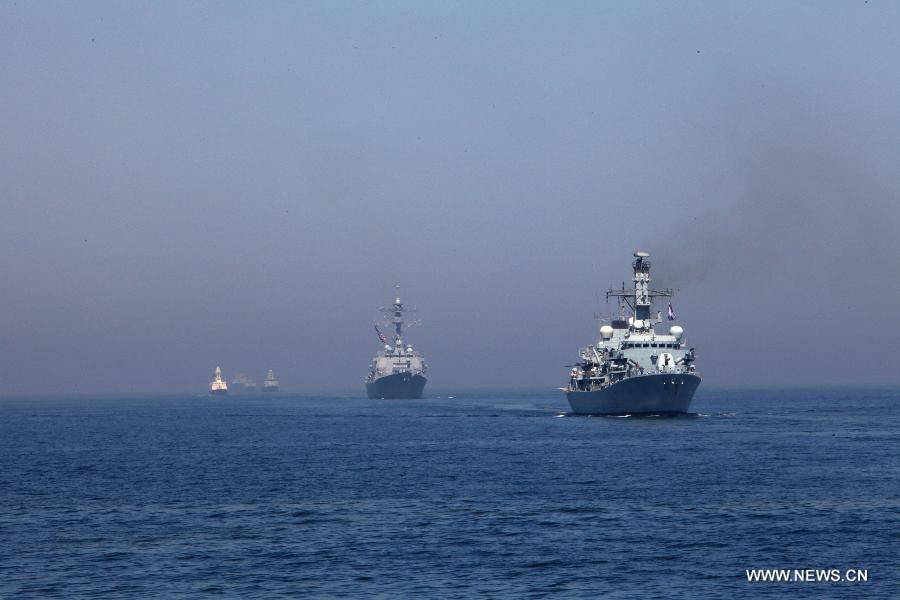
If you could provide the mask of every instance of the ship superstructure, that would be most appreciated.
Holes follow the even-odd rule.
[[[395,398],[414,399],[421,398],[427,380],[424,375],[427,367],[422,356],[406,343],[403,337],[404,313],[408,312],[398,295],[395,299],[391,309],[393,316],[390,325],[393,329],[390,341],[376,324],[375,329],[380,340],[384,345],[383,349],[376,354],[372,361],[368,375],[365,380],[368,398]]]
[[[619,314],[600,328],[600,340],[580,351],[580,361],[572,367],[568,385],[563,389],[574,412],[580,414],[670,414],[687,412],[700,380],[696,370],[694,349],[686,347],[683,327],[673,324],[666,333],[658,333],[655,326],[664,321],[660,310],[653,316],[653,299],[672,298],[672,289],[651,290],[649,253],[638,251],[633,254],[633,288],[610,289],[605,296],[618,299]],[[670,301],[668,302],[666,320],[677,320]]]
[[[268,392],[275,392],[279,391],[280,387],[279,381],[275,377],[273,370],[269,369],[265,378],[263,382],[263,391]]]
[[[214,378],[209,385],[211,395],[223,395],[227,394],[228,388],[227,384],[222,374],[221,368],[218,365],[215,369]]]

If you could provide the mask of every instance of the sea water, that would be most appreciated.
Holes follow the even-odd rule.
[[[616,418],[571,416],[559,391],[432,391],[423,400],[367,400],[362,393],[332,395],[0,398],[0,596],[7,597],[427,597],[639,597],[643,598],[798,597],[900,597],[900,389],[719,389],[701,385],[689,416]],[[749,582],[746,570],[763,569],[866,571],[866,582],[831,581]]]

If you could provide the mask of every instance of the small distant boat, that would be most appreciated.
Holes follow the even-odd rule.
[[[233,392],[237,392],[242,391],[246,383],[247,379],[246,375],[242,374],[237,374],[231,378],[230,385],[230,390]]]
[[[223,395],[227,394],[228,388],[227,384],[222,375],[221,369],[218,365],[215,370],[214,379],[210,383],[210,394],[215,395]]]
[[[268,370],[268,371],[263,384],[263,391],[268,392],[275,392],[279,391],[280,387],[279,382],[275,377],[272,369]]]
[[[233,392],[243,392],[241,391],[253,392],[257,390],[257,385],[255,381],[242,372],[232,377],[230,390]]]

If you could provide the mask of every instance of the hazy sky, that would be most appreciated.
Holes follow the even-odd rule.
[[[597,338],[593,312],[608,310],[602,292],[630,276],[630,257],[637,247],[653,253],[655,283],[680,289],[673,302],[708,384],[900,383],[895,337],[900,329],[900,3],[870,2],[546,2],[270,3],[4,2],[0,11],[0,393],[204,390],[215,366],[260,378],[273,367],[287,389],[359,389],[378,344],[371,324],[398,284],[423,323],[408,336],[430,363],[430,387],[561,386],[579,347]]]

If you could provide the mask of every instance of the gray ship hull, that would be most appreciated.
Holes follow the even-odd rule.
[[[404,372],[384,376],[366,384],[367,394],[370,399],[421,399],[427,379],[421,375]]]
[[[687,413],[694,394],[701,381],[697,375],[685,373],[656,373],[631,377],[602,390],[588,391],[567,391],[567,398],[574,413],[579,414],[612,415],[635,414],[672,414]]]

